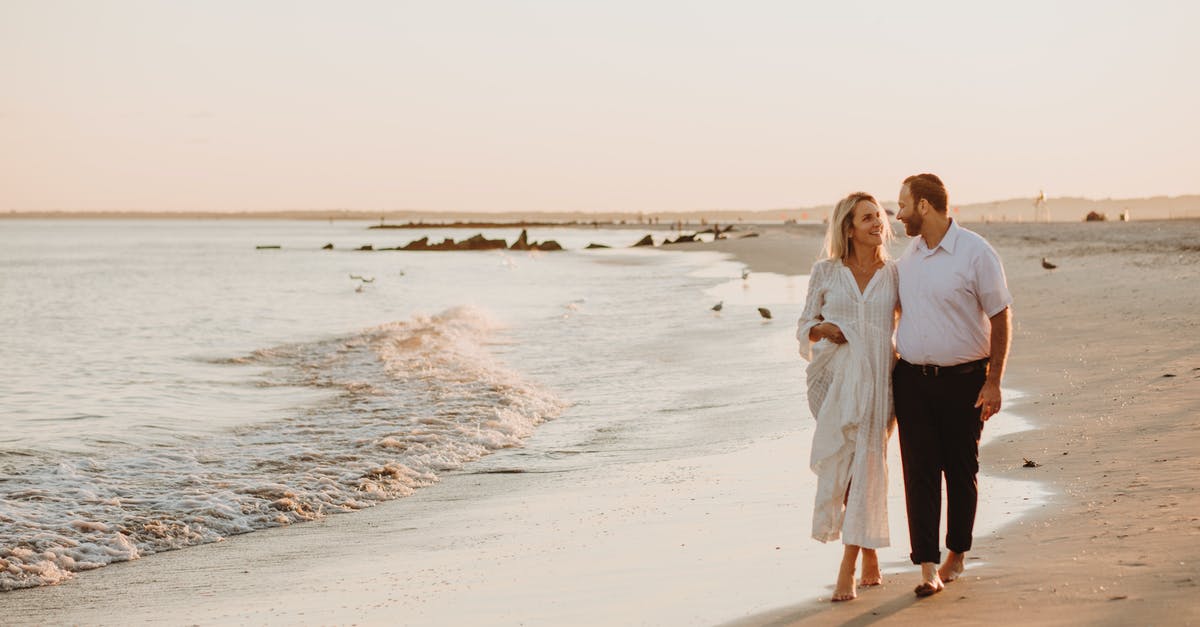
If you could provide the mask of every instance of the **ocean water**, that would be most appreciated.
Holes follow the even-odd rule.
[[[354,511],[407,495],[455,472],[606,472],[606,468],[725,452],[785,433],[812,433],[793,331],[808,287],[803,267],[793,275],[754,273],[742,279],[743,265],[715,253],[628,248],[644,231],[607,229],[530,229],[531,239],[557,239],[566,252],[357,252],[359,245],[397,246],[422,236],[463,238],[475,231],[372,231],[362,222],[246,221],[4,220],[0,230],[0,591],[60,583],[85,570],[246,533]],[[990,534],[1046,496],[1036,485],[987,477],[976,535]],[[906,545],[898,453],[892,439],[890,508],[893,545]],[[834,565],[841,548],[809,542],[805,561]],[[794,502],[811,503],[815,479],[807,474],[792,481]],[[984,440],[1029,426],[1011,417],[990,422]],[[805,588],[814,598],[823,591],[828,568],[820,568]],[[486,236],[515,240],[515,230],[485,230]],[[761,319],[758,306],[771,309],[773,320]],[[593,241],[615,248],[584,250]]]
[[[752,348],[788,339],[787,324],[764,324],[753,307],[730,302],[720,315],[709,311],[719,289],[741,289],[740,266],[708,252],[687,254],[628,248],[644,231],[596,229],[532,229],[531,239],[557,239],[568,252],[357,252],[359,245],[396,246],[421,236],[464,238],[462,230],[368,231],[366,223],[282,221],[6,221],[0,223],[0,590],[59,583],[76,572],[269,527],[355,510],[408,494],[495,450],[516,447],[545,420],[567,420],[550,448],[527,452],[522,465],[576,455],[583,464],[629,463],[653,448],[660,457],[727,445],[771,428],[770,423],[707,420],[738,403],[763,401],[745,382],[780,374]],[[639,445],[606,447],[604,442],[630,429]],[[514,240],[518,230],[489,230],[484,235]],[[796,387],[774,386],[777,395],[796,396]],[[614,249],[582,250],[590,242],[610,244]]]

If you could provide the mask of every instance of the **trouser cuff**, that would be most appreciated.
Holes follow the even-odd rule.
[[[940,555],[940,551],[935,552],[924,554],[910,553],[910,559],[914,565],[919,565],[923,563],[940,563],[941,560]]]

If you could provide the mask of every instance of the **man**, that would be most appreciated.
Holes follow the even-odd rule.
[[[898,218],[913,241],[897,262],[902,312],[897,331],[897,349],[900,358],[893,372],[894,400],[899,432],[913,564],[921,564],[922,580],[915,590],[917,596],[935,595],[964,571],[964,554],[970,549],[977,502],[978,443],[984,422],[1001,409],[1000,384],[1009,350],[1012,302],[999,256],[981,236],[962,227],[948,215],[948,195],[943,182],[934,174],[919,174],[906,178],[900,191]],[[946,481],[947,505],[946,561],[938,569],[942,477]]]

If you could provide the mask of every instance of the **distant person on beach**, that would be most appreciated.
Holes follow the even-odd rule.
[[[903,468],[912,562],[921,566],[921,581],[914,591],[919,596],[935,595],[964,571],[964,554],[971,549],[977,502],[978,445],[984,422],[1001,409],[1000,385],[1009,351],[1012,301],[999,255],[981,236],[962,227],[948,215],[948,193],[942,181],[934,174],[919,174],[906,178],[900,191],[898,217],[913,240],[895,264],[898,270],[901,313],[896,338],[899,359],[894,369],[893,380]],[[946,482],[947,506],[946,561],[940,566],[939,534],[943,474]]]
[[[886,449],[893,423],[891,376],[894,353],[892,339],[896,320],[898,283],[895,265],[889,260],[886,244],[892,233],[884,210],[870,194],[857,192],[839,201],[827,228],[824,257],[812,267],[805,307],[798,323],[797,338],[802,356],[810,362],[807,371],[809,406],[817,422],[809,464],[818,477],[812,536],[823,543],[841,538],[845,546],[832,601],[848,601],[856,598],[855,566],[862,551],[862,586],[879,585],[882,580],[876,549],[889,546]]]

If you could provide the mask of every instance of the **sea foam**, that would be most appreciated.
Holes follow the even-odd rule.
[[[438,475],[501,448],[517,446],[542,422],[560,414],[566,406],[557,396],[531,383],[492,355],[487,342],[498,327],[479,309],[455,308],[439,314],[381,325],[347,337],[267,348],[226,362],[262,367],[263,386],[312,386],[334,392],[325,403],[298,409],[284,418],[210,438],[179,439],[178,443],[96,458],[78,457],[31,469],[0,484],[0,591],[58,583],[78,572],[163,551],[221,540],[228,536],[359,509],[407,495],[438,480]]]

